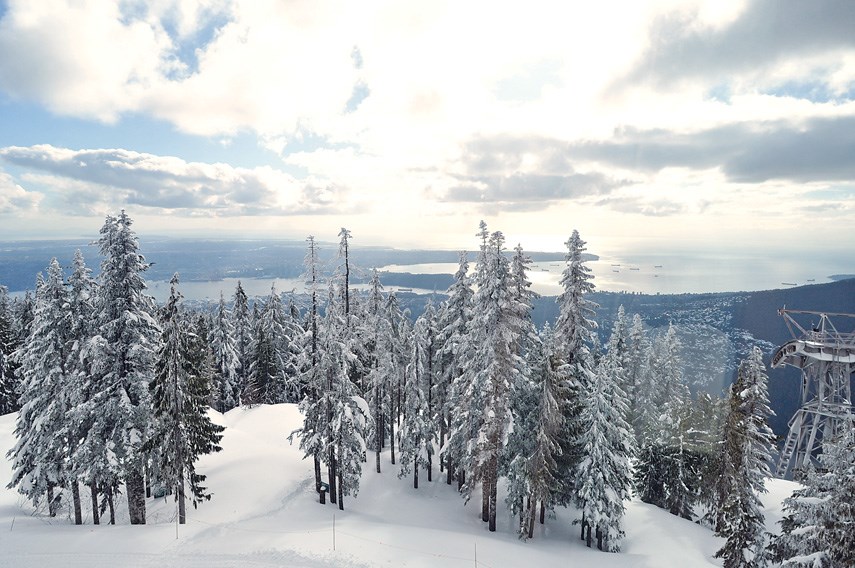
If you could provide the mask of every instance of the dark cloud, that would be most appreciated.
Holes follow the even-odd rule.
[[[788,59],[801,58],[840,49],[855,47],[855,3],[850,0],[753,0],[735,21],[722,28],[701,27],[693,24],[691,15],[672,15],[657,22],[651,29],[651,46],[629,75],[620,81],[624,86],[648,81],[664,85],[687,78],[707,77],[712,83],[719,83],[723,77],[769,67]]]
[[[730,181],[751,183],[775,179],[803,182],[855,180],[855,117],[815,118],[796,124],[783,121],[731,124],[688,134],[676,134],[663,130],[646,130],[624,129],[608,141],[575,143],[565,148],[569,155],[634,170],[653,172],[668,167],[682,167],[699,170],[720,167]]]

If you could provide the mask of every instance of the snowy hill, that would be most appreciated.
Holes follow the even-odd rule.
[[[14,490],[0,489],[0,567],[23,567],[240,567],[427,566],[496,568],[525,566],[688,567],[722,566],[713,555],[723,542],[707,529],[635,500],[627,505],[625,549],[619,554],[609,554],[586,548],[578,536],[571,511],[558,510],[558,517],[536,527],[534,539],[523,543],[514,534],[515,520],[500,508],[497,533],[490,533],[480,519],[479,494],[468,506],[435,470],[432,484],[423,480],[415,491],[409,478],[399,479],[386,454],[381,475],[373,471],[373,459],[366,465],[358,498],[345,498],[345,512],[332,505],[320,505],[314,492],[311,461],[303,461],[297,448],[288,444],[285,436],[302,422],[296,406],[287,404],[233,410],[224,415],[212,412],[213,421],[226,426],[221,453],[202,457],[198,471],[207,474],[213,500],[188,511],[188,523],[176,531],[174,501],[162,499],[147,501],[148,525],[129,526],[126,507],[119,498],[118,526],[93,526],[84,508],[85,525],[76,527],[65,509],[53,520],[43,511],[37,511]],[[793,483],[773,479],[764,498],[768,528],[775,530],[780,514],[780,501],[794,489]],[[0,450],[13,446],[14,414],[0,417]],[[5,486],[11,476],[10,462],[0,459],[0,478]]]

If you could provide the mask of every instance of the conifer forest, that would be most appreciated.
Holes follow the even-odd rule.
[[[639,315],[619,311],[610,330],[598,334],[597,305],[589,298],[596,285],[585,259],[586,243],[576,230],[568,236],[557,318],[539,327],[534,323],[530,257],[482,222],[470,242],[472,256],[462,252],[452,286],[417,315],[402,307],[394,291],[386,292],[376,268],[367,287],[354,287],[355,257],[350,230],[340,229],[335,266],[319,262],[319,241],[308,236],[304,264],[305,293],[284,293],[272,287],[267,297],[250,298],[240,284],[209,307],[183,303],[180,274],[173,275],[168,300],[160,306],[146,291],[147,262],[128,214],[123,211],[106,219],[96,240],[99,260],[85,259],[79,250],[69,268],[54,259],[36,278],[34,292],[12,297],[0,286],[0,414],[15,413],[15,446],[3,449],[12,464],[12,478],[3,481],[51,518],[67,506],[75,525],[84,523],[84,508],[93,524],[146,524],[149,499],[165,497],[176,502],[178,524],[187,522],[187,503],[202,508],[212,497],[209,478],[196,468],[201,457],[221,450],[224,429],[211,420],[211,413],[285,403],[299,406],[301,427],[279,433],[303,454],[307,475],[313,477],[313,498],[343,511],[358,498],[362,478],[382,471],[407,480],[414,490],[438,483],[478,509],[485,532],[496,531],[497,517],[512,515],[519,540],[537,539],[536,526],[554,522],[557,509],[571,511],[574,538],[602,553],[618,553],[634,527],[625,522],[626,502],[634,498],[701,525],[723,539],[715,557],[726,567],[770,566],[855,567],[855,431],[826,439],[817,465],[804,474],[799,487],[784,503],[784,518],[777,533],[767,532],[761,500],[778,448],[768,421],[771,415],[764,353],[754,346],[739,364],[735,382],[718,396],[691,392],[683,374],[675,326],[653,334]],[[86,263],[100,262],[97,278]]]

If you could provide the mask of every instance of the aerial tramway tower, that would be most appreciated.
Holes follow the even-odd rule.
[[[855,314],[827,313],[782,309],[778,312],[784,319],[793,339],[783,345],[774,353],[771,364],[773,369],[788,364],[802,370],[801,405],[789,422],[790,430],[778,461],[776,475],[782,478],[792,476],[798,478],[806,466],[821,451],[822,441],[833,437],[843,429],[855,427],[855,416],[852,403],[851,376],[855,371],[855,331],[841,332],[831,321],[855,323]],[[797,317],[803,321],[810,319],[812,323],[804,327],[797,321]]]

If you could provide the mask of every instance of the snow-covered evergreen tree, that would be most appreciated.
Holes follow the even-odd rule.
[[[586,297],[594,290],[593,276],[583,257],[586,243],[574,229],[566,243],[567,248],[566,265],[560,281],[563,291],[558,297],[559,312],[554,329],[556,346],[562,358],[569,365],[568,402],[564,405],[566,436],[563,441],[559,470],[565,473],[560,485],[563,502],[578,501],[575,472],[582,456],[579,439],[584,426],[579,422],[586,399],[587,386],[593,379],[593,362],[590,348],[597,325],[593,319],[597,305]]]
[[[455,475],[455,468],[463,452],[462,444],[465,440],[460,436],[446,444],[446,437],[453,428],[455,410],[461,403],[460,399],[466,391],[463,381],[464,371],[467,366],[466,351],[467,329],[471,316],[473,292],[468,274],[469,266],[465,252],[460,252],[458,269],[454,276],[455,280],[447,292],[448,296],[441,309],[438,327],[439,341],[442,347],[439,355],[441,368],[436,390],[439,413],[441,458],[447,469],[446,483],[450,485]]]
[[[285,362],[283,355],[290,343],[290,338],[286,336],[286,325],[281,298],[274,284],[255,324],[255,331],[251,347],[251,360],[247,386],[244,392],[244,403],[249,405],[260,404],[272,404],[284,401],[285,397]]]
[[[50,516],[55,516],[57,506],[54,491],[75,481],[70,478],[67,456],[70,432],[67,415],[73,402],[68,366],[71,333],[67,294],[62,270],[55,257],[49,265],[46,277],[37,290],[29,336],[14,354],[23,381],[20,400],[21,406],[15,429],[17,442],[7,455],[12,459],[13,475],[9,487],[15,487],[37,505],[46,500]]]
[[[101,264],[100,285],[94,317],[97,333],[89,342],[86,356],[91,363],[93,389],[88,410],[92,418],[82,454],[88,457],[90,467],[106,478],[100,481],[109,500],[117,489],[116,483],[120,478],[126,483],[131,524],[145,524],[144,454],[141,450],[142,443],[148,436],[152,420],[148,385],[154,374],[154,354],[160,343],[160,329],[155,317],[155,302],[145,293],[146,285],[142,274],[149,266],[138,250],[138,241],[129,216],[122,210],[118,216],[108,216],[100,232],[99,249],[104,258]]]
[[[238,406],[240,400],[239,377],[240,361],[234,336],[234,329],[231,316],[226,307],[224,298],[221,292],[220,300],[213,317],[210,333],[210,342],[213,353],[215,376],[213,388],[214,408],[222,413]]]
[[[436,439],[436,431],[429,401],[431,386],[431,335],[432,315],[428,312],[417,320],[413,330],[410,361],[406,371],[405,388],[407,407],[403,414],[401,427],[399,431],[401,468],[399,478],[412,472],[414,488],[418,488],[419,478],[419,468],[426,468],[430,476],[431,460]]]
[[[18,340],[14,325],[14,320],[6,287],[0,285],[0,415],[11,413],[19,409],[20,381],[17,371],[17,365],[11,356],[18,346]]]
[[[207,364],[207,342],[190,332],[180,311],[181,294],[177,290],[178,274],[172,277],[170,295],[164,310],[162,340],[156,358],[156,372],[150,386],[156,423],[146,447],[157,458],[160,481],[169,487],[175,488],[175,497],[178,502],[179,523],[186,523],[185,496],[185,484],[190,487],[194,507],[199,501],[211,499],[202,484],[206,477],[194,471],[198,456],[221,450],[219,444],[223,427],[213,424],[206,413],[209,389],[207,379],[212,370]]]
[[[809,467],[802,486],[782,503],[785,516],[781,523],[782,533],[773,540],[771,548],[773,559],[784,567],[817,568],[841,568],[855,566],[855,429],[851,424],[823,442],[823,450],[818,459],[820,468]]]
[[[642,409],[646,409],[655,393],[654,386],[650,383],[651,377],[649,366],[650,351],[651,347],[646,335],[643,322],[639,314],[634,314],[629,332],[629,341],[626,365],[626,376],[627,394],[629,401],[629,419],[636,437],[637,446],[641,446],[644,439],[643,432],[647,430],[648,415],[640,415]]]
[[[769,406],[767,378],[761,352],[756,346],[746,359],[740,363],[736,382],[732,385],[730,393],[730,409],[725,424],[722,452],[722,477],[719,482],[724,490],[717,493],[722,500],[717,508],[719,515],[716,531],[717,535],[727,538],[725,545],[716,553],[716,558],[723,558],[725,568],[758,567],[767,566],[766,535],[759,494],[765,492],[765,479],[771,476],[769,465],[774,444],[774,436],[768,424],[768,418],[774,414]]]
[[[619,384],[624,383],[621,344],[624,340],[621,322],[616,322],[605,354],[600,360],[593,380],[586,385],[586,398],[580,422],[583,427],[581,438],[582,459],[577,469],[578,480],[578,499],[581,505],[581,521],[584,538],[590,547],[593,529],[599,550],[619,552],[624,534],[622,523],[625,508],[623,503],[629,496],[632,483],[631,460],[634,453],[631,429],[625,418],[627,411],[627,399]]]
[[[470,438],[462,462],[468,473],[464,489],[468,496],[476,482],[480,482],[482,491],[482,520],[489,523],[489,531],[496,531],[497,488],[501,458],[511,420],[509,396],[520,364],[518,347],[521,343],[523,326],[520,305],[513,297],[509,262],[504,253],[504,235],[498,230],[490,235],[476,268],[476,278],[479,286],[473,298],[473,318],[469,323],[468,334],[472,358],[467,372],[471,376],[465,381],[466,389],[459,412],[464,418],[452,436],[466,438],[469,428],[477,425],[476,435]]]
[[[247,387],[252,357],[253,325],[248,299],[239,280],[233,298],[233,303],[231,315],[234,332],[234,340],[239,364],[237,368],[237,388],[241,397]],[[245,404],[242,399],[239,404]]]
[[[385,418],[388,412],[389,378],[392,374],[391,369],[392,364],[387,322],[384,309],[385,301],[382,293],[383,289],[377,270],[373,269],[370,285],[364,329],[370,355],[366,380],[366,396],[373,419],[373,431],[369,433],[369,445],[373,447],[375,454],[375,466],[377,474],[381,472],[381,462],[380,455],[384,445],[387,427]]]

